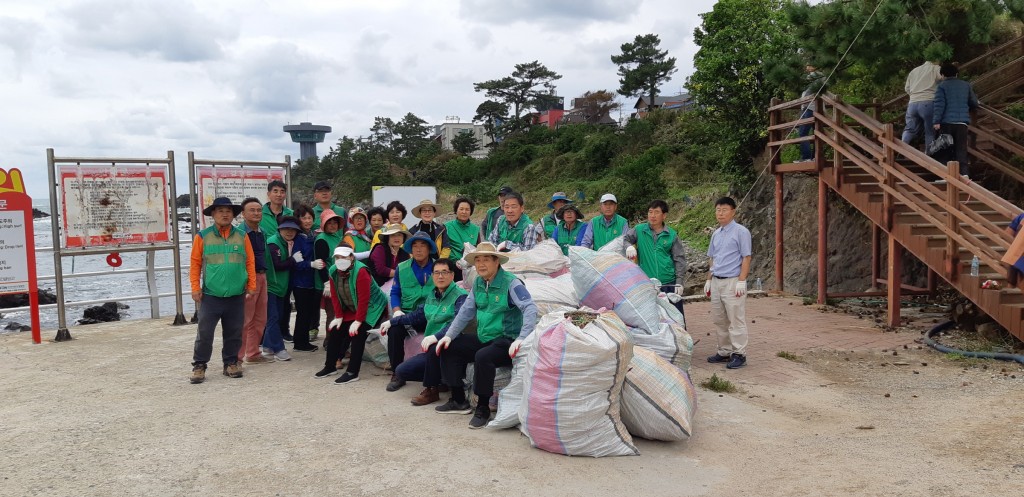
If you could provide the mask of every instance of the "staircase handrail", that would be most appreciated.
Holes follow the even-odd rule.
[[[959,66],[960,71],[965,71],[998,54],[1000,54],[1007,49],[1016,45],[1019,47],[1024,48],[1024,35],[1021,35],[1002,44],[982,54]]]

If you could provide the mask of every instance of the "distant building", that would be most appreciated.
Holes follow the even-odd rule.
[[[617,126],[619,122],[609,115],[609,109],[603,109],[596,105],[591,105],[587,98],[581,97],[572,99],[572,108],[566,112],[561,121],[561,124],[595,124]]]
[[[477,159],[485,158],[488,154],[490,149],[488,146],[492,143],[491,137],[487,135],[485,127],[482,125],[472,123],[450,122],[434,126],[432,140],[437,141],[444,150],[455,150],[452,146],[452,140],[460,134],[467,133],[473,133],[479,141],[480,148],[468,155]]]
[[[552,95],[543,99],[537,103],[536,108],[537,112],[532,114],[532,121],[534,125],[545,125],[550,129],[556,129],[565,114],[564,105],[564,98]]]
[[[638,99],[634,106],[635,111],[630,118],[643,118],[649,113],[652,107],[683,112],[690,110],[693,106],[693,101],[691,96],[687,93],[683,93],[678,95],[668,96],[656,96],[654,100],[654,106],[650,105],[648,96],[643,96]]]
[[[331,126],[318,125],[314,125],[309,122],[302,122],[298,125],[285,125],[282,130],[291,136],[292,141],[300,144],[300,160],[304,160],[310,157],[317,157],[316,144],[324,141],[326,134],[332,131]]]

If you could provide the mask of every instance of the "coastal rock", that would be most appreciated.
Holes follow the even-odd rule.
[[[39,210],[40,209],[33,208],[33,219],[38,219],[48,217],[50,217],[50,214],[44,212]]]
[[[7,308],[20,307],[29,306],[29,296],[26,292],[25,294],[13,294],[0,296],[0,309]],[[52,290],[46,289],[39,289],[39,301],[40,305],[52,304],[56,304],[56,296]]]
[[[16,322],[9,322],[4,328],[4,330],[11,331],[20,331],[22,332],[27,331],[31,331],[32,327]]]
[[[122,304],[114,302],[107,302],[99,306],[90,307],[84,310],[83,315],[83,319],[78,320],[78,324],[95,324],[103,322],[120,321],[120,315],[118,310]]]

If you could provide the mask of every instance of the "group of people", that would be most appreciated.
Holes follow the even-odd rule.
[[[979,101],[970,84],[958,78],[959,68],[951,63],[939,64],[933,61],[927,61],[909,72],[905,85],[905,90],[909,97],[909,103],[905,116],[906,126],[902,135],[902,142],[910,143],[923,132],[926,151],[942,163],[955,160],[959,163],[959,173],[965,180],[970,178],[968,159],[968,129],[971,118],[970,114],[978,108]],[[937,137],[948,136],[952,141],[936,151],[933,145]]]
[[[561,191],[554,194],[547,207],[552,211],[535,224],[524,211],[524,197],[507,186],[498,190],[499,205],[487,211],[481,227],[471,220],[475,202],[462,196],[453,202],[454,219],[443,224],[436,220],[440,206],[425,199],[410,210],[419,221],[410,228],[402,222],[408,213],[402,202],[394,201],[383,208],[345,210],[331,201],[331,184],[321,181],[314,186],[316,206],[285,207],[286,185],[279,180],[268,183],[267,203],[249,197],[236,206],[229,198],[217,198],[202,212],[214,222],[194,238],[189,279],[199,321],[193,356],[191,383],[203,383],[212,353],[215,326],[220,322],[223,332],[223,374],[236,379],[244,374],[240,366],[291,360],[285,342],[293,342],[293,351],[315,352],[321,309],[326,313],[325,360],[315,379],[339,374],[335,384],[357,382],[369,330],[378,329],[385,338],[392,375],[385,389],[395,391],[412,381],[422,382],[424,388],[410,403],[420,406],[439,402],[441,393],[450,392],[449,400],[435,409],[443,413],[473,413],[463,387],[468,363],[474,363],[473,391],[478,397],[470,428],[485,426],[494,405],[493,383],[497,367],[510,366],[523,340],[532,332],[538,320],[538,310],[523,282],[502,268],[510,252],[529,250],[548,237],[567,253],[570,245],[598,249],[621,236],[626,242],[625,255],[635,261],[649,277],[658,279],[664,292],[680,293],[687,267],[678,234],[664,222],[670,208],[664,200],[651,201],[646,222],[632,227],[617,211],[617,197],[607,193],[600,198],[601,215],[587,223],[579,207]],[[750,259],[750,232],[733,221],[736,203],[726,196],[715,207],[720,226],[713,235],[708,254],[713,260],[705,292],[712,300],[720,347],[709,362],[727,362],[730,369],[745,365],[746,330],[743,312]],[[408,337],[421,337],[420,353],[407,358],[404,343]],[[471,285],[459,285],[467,268],[474,267],[477,277]],[[295,334],[288,333],[292,298],[295,306]],[[243,221],[238,227],[232,223],[240,213]],[[465,254],[467,244],[476,248]]]

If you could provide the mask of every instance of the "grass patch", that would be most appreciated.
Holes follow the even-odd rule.
[[[727,380],[719,377],[714,373],[711,378],[701,383],[702,387],[709,390],[720,393],[733,393],[737,391],[737,387]]]
[[[794,354],[787,351],[779,351],[776,356],[790,361],[797,362],[804,362],[802,358]]]
[[[950,352],[945,354],[946,359],[961,364],[965,366],[974,366],[979,365],[985,363],[988,359],[969,357],[959,353]]]

